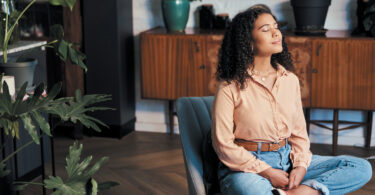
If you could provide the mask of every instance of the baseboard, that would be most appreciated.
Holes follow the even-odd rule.
[[[92,136],[105,137],[116,138],[120,139],[126,135],[134,131],[135,129],[135,125],[136,119],[135,117],[126,123],[120,126],[121,125],[109,125],[110,128],[108,129],[104,127],[103,127],[101,132],[97,132],[93,130],[89,129],[85,129],[84,131],[86,135]]]
[[[42,166],[39,166],[35,168],[22,176],[17,179],[17,181],[30,181],[37,177],[42,175]]]

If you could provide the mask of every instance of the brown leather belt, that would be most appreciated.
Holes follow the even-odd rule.
[[[261,145],[261,151],[273,151],[278,150],[283,147],[284,147],[286,143],[286,139],[283,140],[277,143],[271,142],[265,143],[267,142],[262,142]],[[258,151],[258,142],[253,142],[239,139],[235,139],[234,142],[236,144],[245,148],[246,150],[251,151]]]

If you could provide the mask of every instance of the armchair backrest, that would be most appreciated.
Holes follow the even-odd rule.
[[[187,97],[179,98],[176,103],[180,135],[183,149],[183,153],[189,189],[189,193],[192,194],[202,195],[206,194],[204,185],[203,176],[202,144],[204,139],[208,132],[211,128],[211,114],[210,112],[212,103],[214,98],[212,95],[208,97]]]

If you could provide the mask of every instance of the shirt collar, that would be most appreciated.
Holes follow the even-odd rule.
[[[282,65],[278,64],[277,65],[278,71],[277,69],[278,75],[287,76],[288,74],[288,72]]]
[[[288,71],[281,65],[278,63],[277,64],[277,75],[283,76],[287,76],[288,75]],[[253,76],[252,70],[251,72],[249,68],[248,72],[250,76]]]

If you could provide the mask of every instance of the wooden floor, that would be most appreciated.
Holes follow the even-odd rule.
[[[121,184],[109,190],[98,193],[103,195],[144,194],[188,194],[188,188],[179,135],[175,135],[171,136],[167,134],[159,133],[133,132],[120,140],[111,138],[87,137],[80,141],[83,145],[84,154],[82,158],[88,155],[94,155],[94,162],[101,157],[106,156],[110,157],[109,161],[106,163],[94,177],[99,182],[111,180],[116,181]],[[68,151],[68,147],[74,141],[66,137],[57,137],[55,142],[57,174],[64,176],[65,157]],[[375,149],[368,150],[357,147],[353,147],[339,146],[338,154],[347,154],[365,157],[375,155]],[[375,194],[375,175],[368,184],[358,191],[351,193],[351,195],[366,195]],[[314,154],[329,155],[331,150],[330,145],[324,145],[312,144],[312,150]],[[21,195],[41,194],[41,187],[29,186]],[[374,159],[372,160],[373,169],[375,167]]]

